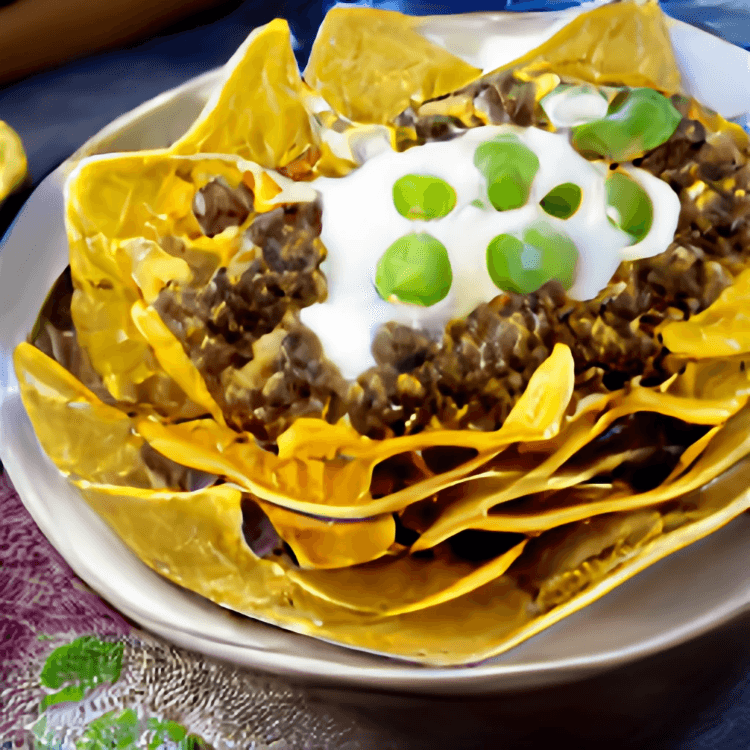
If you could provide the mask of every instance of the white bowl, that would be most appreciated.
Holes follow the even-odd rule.
[[[34,192],[6,236],[0,258],[0,456],[22,499],[42,531],[82,579],[133,621],[179,645],[242,665],[321,684],[436,694],[467,694],[506,692],[579,679],[687,641],[750,610],[750,518],[747,514],[708,538],[661,561],[590,606],[502,656],[471,668],[427,668],[352,650],[298,635],[236,615],[162,578],[140,562],[65,480],[42,452],[22,404],[11,360],[14,347],[27,337],[49,288],[68,263],[63,220],[62,182],[76,160],[86,154],[167,146],[184,132],[201,109],[221,74],[217,69],[161,95],[114,121],[51,175]],[[426,17],[419,27],[424,35],[488,71],[543,42],[581,10],[523,14],[493,13]],[[688,25],[671,21],[671,37],[689,92],[727,117],[740,117],[750,112],[750,54]]]

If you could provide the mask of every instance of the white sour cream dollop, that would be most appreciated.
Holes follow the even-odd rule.
[[[375,363],[370,346],[379,326],[392,320],[439,334],[449,320],[463,316],[501,292],[491,280],[486,263],[487,245],[500,233],[519,235],[532,224],[541,220],[572,238],[580,255],[569,294],[574,299],[590,299],[606,286],[622,259],[655,255],[666,250],[676,228],[680,202],[668,185],[633,167],[627,171],[645,188],[655,208],[651,231],[639,244],[631,246],[632,238],[612,225],[606,216],[605,165],[589,162],[573,149],[565,134],[505,125],[474,128],[450,141],[429,143],[400,153],[391,150],[379,153],[344,178],[319,178],[311,185],[321,193],[323,205],[321,238],[329,253],[322,266],[328,281],[328,300],[301,310],[301,321],[319,336],[328,358],[338,366],[345,378],[352,379]],[[377,263],[387,248],[400,237],[415,232],[428,232],[447,248],[454,279],[448,296],[431,307],[387,302],[379,296],[374,283]],[[485,178],[473,163],[476,147],[500,134],[514,134],[540,158],[528,201],[522,208],[498,212],[487,201]],[[429,175],[445,180],[457,193],[456,207],[444,218],[427,221],[412,221],[399,214],[393,203],[393,184],[407,174]],[[573,216],[564,220],[549,216],[538,203],[553,188],[568,181],[582,188],[582,203]],[[644,254],[636,254],[640,245]]]

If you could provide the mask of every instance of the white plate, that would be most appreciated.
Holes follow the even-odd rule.
[[[750,516],[745,515],[710,537],[658,563],[592,605],[497,659],[469,668],[426,668],[335,646],[235,615],[166,581],[138,560],[60,475],[41,450],[21,402],[11,360],[13,348],[27,336],[50,286],[67,264],[67,245],[64,233],[62,183],[74,159],[81,154],[166,146],[185,131],[206,101],[221,72],[213,71],[158,97],[113,122],[43,182],[24,207],[5,240],[0,263],[0,457],[34,520],[79,576],[118,609],[144,627],[180,645],[239,664],[312,682],[403,691],[456,694],[506,692],[577,679],[681,643],[750,610]],[[488,71],[548,38],[578,10],[543,14],[480,14],[424,18],[422,33]],[[690,90],[727,117],[738,117],[750,111],[750,54],[684,24],[671,24],[672,40]]]

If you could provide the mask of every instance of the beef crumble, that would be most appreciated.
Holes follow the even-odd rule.
[[[335,367],[324,359],[319,339],[299,322],[295,311],[326,298],[326,279],[318,268],[326,253],[318,238],[321,228],[321,205],[316,202],[280,207],[256,217],[249,230],[249,238],[260,250],[238,277],[233,279],[226,268],[219,268],[203,288],[166,286],[154,304],[163,320],[178,339],[205,380],[209,390],[232,427],[252,433],[263,446],[273,450],[275,439],[299,416],[325,417],[334,422],[340,416],[345,384]],[[207,226],[231,226],[225,200],[214,202],[205,200],[202,221]],[[242,211],[233,213],[234,226],[243,222]]]

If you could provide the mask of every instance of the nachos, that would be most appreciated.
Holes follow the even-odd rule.
[[[324,20],[303,76],[296,67],[286,22],[275,21],[255,31],[228,64],[223,83],[187,134],[167,150],[90,157],[79,164],[65,185],[70,266],[45,305],[39,326],[14,355],[22,396],[43,449],[143,562],[172,581],[237,612],[333,642],[430,664],[464,664],[497,655],[599,597],[650,564],[717,529],[750,506],[749,338],[743,324],[750,293],[747,228],[750,144],[746,133],[684,95],[659,5],[621,2],[584,12],[544,45],[499,70],[482,72],[420,35],[420,19],[366,8],[333,9]]]

